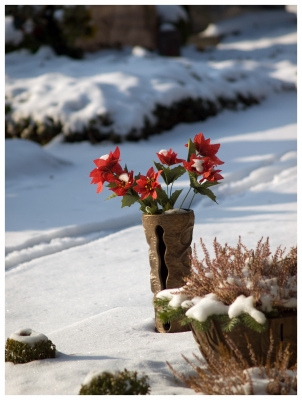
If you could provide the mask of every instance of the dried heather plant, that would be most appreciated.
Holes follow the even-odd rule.
[[[257,394],[259,387],[255,389],[252,378],[256,378],[259,386],[259,379],[263,381],[262,390],[264,390],[269,394],[296,394],[297,390],[296,365],[291,371],[287,369],[289,357],[288,347],[283,349],[281,345],[278,351],[278,356],[276,361],[271,366],[270,357],[273,351],[273,336],[271,332],[270,339],[270,347],[265,366],[257,365],[256,357],[250,344],[247,342],[250,352],[251,358],[254,362],[254,367],[249,368],[246,362],[233,342],[227,336],[226,339],[233,352],[232,356],[227,348],[220,345],[219,355],[212,350],[204,340],[203,347],[206,352],[207,362],[194,354],[193,355],[197,363],[192,362],[182,354],[183,359],[195,370],[195,375],[187,376],[178,372],[167,362],[168,365],[175,377],[179,379],[196,392],[211,395],[250,395]]]
[[[224,304],[229,305],[233,303],[239,295],[249,296],[253,296],[254,302],[254,306],[268,312],[274,309],[279,311],[286,309],[287,303],[297,297],[297,247],[293,247],[288,254],[284,257],[285,251],[279,246],[273,255],[271,255],[268,237],[266,241],[259,240],[255,250],[251,250],[242,244],[240,236],[236,247],[232,247],[227,244],[223,246],[217,242],[215,237],[213,244],[215,257],[211,258],[209,253],[201,238],[200,242],[204,255],[204,259],[200,261],[197,255],[196,244],[193,248],[192,259],[192,271],[189,277],[185,278],[186,284],[182,289],[182,293],[192,298],[197,297],[202,297],[210,293],[215,294]],[[294,307],[288,303],[290,309]]]

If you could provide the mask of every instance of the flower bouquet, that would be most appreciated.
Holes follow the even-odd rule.
[[[293,366],[297,360],[297,247],[293,247],[286,256],[280,245],[272,256],[270,252],[269,239],[258,242],[255,250],[249,250],[239,239],[237,247],[232,247],[228,245],[222,246],[214,239],[214,255],[213,259],[201,239],[201,244],[205,257],[201,262],[198,258],[195,245],[193,252],[191,274],[185,279],[185,285],[178,289],[168,289],[158,292],[153,303],[157,308],[159,317],[164,324],[177,318],[181,324],[191,324],[193,335],[198,343],[202,353],[206,356],[207,352],[203,351],[203,346],[205,342],[218,353],[220,345],[228,346],[228,341],[224,337],[231,339],[251,365],[249,345],[260,359],[265,357],[269,349],[270,337],[270,329],[273,334],[274,346],[289,344],[291,355],[290,362]]]
[[[155,170],[151,166],[145,175],[134,175],[134,171],[128,169],[126,165],[123,169],[120,164],[120,147],[94,161],[96,168],[90,172],[91,184],[97,184],[97,193],[101,192],[105,183],[108,188],[112,193],[107,199],[115,197],[122,197],[122,207],[131,206],[135,203],[139,203],[142,213],[142,222],[149,247],[150,279],[151,289],[155,296],[159,291],[169,288],[181,287],[184,283],[183,279],[190,273],[191,263],[190,259],[192,235],[194,223],[194,212],[189,209],[196,194],[206,195],[216,203],[216,197],[210,188],[215,185],[223,178],[215,167],[224,163],[216,156],[221,144],[211,144],[209,139],[205,139],[203,133],[199,133],[185,145],[187,149],[187,159],[180,159],[172,149],[167,150],[163,149],[156,153],[160,162],[154,162]],[[190,187],[179,208],[175,208],[175,204],[183,190],[173,190],[173,183],[187,171],[190,182]],[[180,326],[177,321],[165,324],[160,323],[155,309],[155,330],[159,332],[179,332],[190,330],[190,326]],[[188,207],[184,210],[182,207],[192,189],[193,193]],[[160,177],[164,180],[165,190],[159,182]]]
[[[186,160],[177,158],[177,154],[170,148],[169,150],[163,149],[156,153],[160,162],[154,162],[155,170],[151,166],[145,175],[139,174],[134,176],[134,171],[128,169],[126,165],[123,169],[120,163],[120,150],[118,145],[114,151],[102,156],[94,161],[96,168],[90,172],[91,184],[97,184],[97,194],[103,190],[104,182],[112,194],[106,199],[110,199],[118,196],[122,198],[122,207],[128,206],[129,207],[136,203],[140,203],[140,210],[145,214],[160,214],[171,212],[182,190],[173,190],[173,183],[187,171],[190,181],[190,187],[180,206],[179,211],[190,192],[193,188],[193,194],[188,209],[191,206],[193,199],[196,194],[206,195],[216,203],[216,197],[209,187],[216,186],[223,177],[220,174],[221,170],[214,168],[224,163],[216,155],[221,144],[211,144],[209,139],[205,139],[202,132],[195,136],[193,141],[190,139],[185,145],[188,149]],[[164,190],[159,182],[161,176],[166,186]]]

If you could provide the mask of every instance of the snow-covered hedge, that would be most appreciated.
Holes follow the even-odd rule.
[[[212,64],[185,58],[165,58],[149,52],[141,48],[135,48],[131,50],[102,52],[81,60],[73,60],[64,56],[57,57],[49,47],[43,47],[34,55],[22,50],[6,55],[6,137],[20,137],[33,140],[43,144],[62,131],[67,141],[89,140],[94,143],[104,140],[118,142],[124,139],[137,140],[170,129],[181,122],[192,122],[201,121],[226,108],[235,109],[258,103],[271,93],[287,89],[295,90],[295,84],[271,77],[256,61],[230,61],[220,64]]]

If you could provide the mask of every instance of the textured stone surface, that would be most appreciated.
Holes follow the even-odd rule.
[[[271,358],[271,364],[275,361],[278,350],[281,343],[284,349],[287,344],[291,344],[289,349],[292,354],[289,361],[289,368],[297,363],[297,313],[289,312],[282,316],[268,319],[268,329],[260,334],[241,324],[228,333],[223,333],[218,322],[212,320],[210,330],[206,332],[197,331],[193,326],[191,329],[194,337],[203,356],[206,358],[208,353],[205,348],[205,344],[217,353],[219,353],[219,344],[223,344],[227,348],[231,350],[224,337],[225,334],[236,346],[251,368],[253,366],[247,345],[247,338],[254,351],[257,359],[262,365],[265,365],[270,343],[270,330],[273,334],[274,348]]]
[[[161,290],[181,287],[184,283],[183,278],[189,275],[191,263],[190,259],[192,235],[194,226],[194,212],[190,211],[186,213],[165,215],[143,215],[142,220],[149,249],[150,276],[151,289],[155,296]],[[183,327],[176,321],[169,324],[163,325],[156,315],[156,329],[160,332],[179,332],[191,330],[188,326]]]

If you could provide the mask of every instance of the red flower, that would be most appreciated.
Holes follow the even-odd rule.
[[[223,176],[222,176],[218,173],[222,171],[220,170],[214,170],[214,167],[211,172],[206,172],[208,173],[204,174],[204,178],[209,181],[215,181],[219,180],[224,179]]]
[[[100,171],[98,168],[95,168],[95,169],[91,171],[89,176],[93,178],[92,179],[91,184],[98,184],[97,189],[97,193],[99,193],[102,191],[104,182],[108,181],[108,176],[110,175],[112,175],[107,172]]]
[[[117,146],[114,152],[110,152],[109,154],[104,155],[98,159],[96,159],[93,161],[96,165],[98,167],[91,171],[89,176],[92,177],[91,184],[98,184],[97,193],[101,192],[103,188],[103,183],[112,179],[112,174],[116,174],[120,175],[123,171],[119,163],[120,151],[119,147]]]
[[[202,157],[198,156],[194,155],[196,154],[191,154],[190,160],[189,162],[185,161],[183,161],[183,165],[186,170],[197,174],[200,175],[202,175],[204,170],[204,166],[203,165],[204,161]]]
[[[197,152],[202,156],[208,157],[212,159],[215,164],[216,165],[220,165],[225,163],[219,159],[216,155],[220,147],[220,144],[210,144],[210,137],[209,139],[205,139],[203,133],[200,133],[194,136],[194,143],[196,147]],[[185,146],[188,147],[187,143]]]
[[[177,153],[173,152],[171,148],[168,151],[164,149],[160,150],[160,152],[158,153],[156,153],[161,163],[169,166],[174,165],[180,163],[184,161],[183,159],[178,159],[177,157]]]
[[[100,170],[109,171],[110,171],[119,163],[120,159],[119,160],[120,154],[120,150],[118,146],[117,146],[113,153],[112,152],[111,150],[109,154],[104,155],[98,159],[97,159],[93,161]]]
[[[200,183],[204,181],[205,180],[213,182],[213,181],[217,181],[225,178],[218,173],[222,171],[220,170],[214,170],[213,166],[210,170],[206,171],[203,175],[203,179],[202,179],[199,181]]]
[[[122,174],[120,174],[118,178],[114,177],[114,175],[110,181],[116,184],[116,186],[109,189],[116,193],[119,196],[123,196],[127,194],[128,189],[130,189],[134,182],[133,175],[133,170],[129,173],[124,171]]]
[[[138,186],[134,186],[134,190],[141,195],[141,200],[143,200],[149,196],[150,196],[154,199],[158,198],[157,197],[156,188],[161,188],[161,187],[157,180],[162,171],[161,170],[157,172],[154,171],[153,167],[151,167],[148,171],[146,176],[141,175],[139,179],[136,181],[137,185]]]

